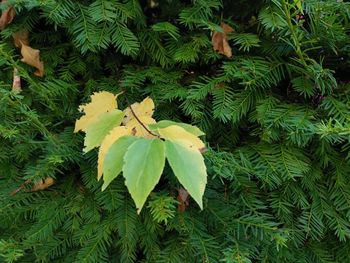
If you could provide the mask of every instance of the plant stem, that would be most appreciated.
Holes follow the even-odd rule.
[[[286,21],[288,25],[289,29],[291,33],[292,39],[294,43],[295,47],[294,48],[299,58],[304,66],[305,67],[307,67],[307,64],[304,58],[304,55],[301,49],[301,45],[299,41],[293,26],[292,21],[291,15],[288,9],[287,2],[284,0],[282,0],[283,10],[285,14],[286,18]]]
[[[155,134],[147,128],[145,124],[141,121],[135,113],[131,105],[127,106],[129,107],[132,113],[135,118],[145,130],[149,133],[154,136],[159,137],[159,135]]]
[[[156,134],[149,130],[145,124],[140,120],[134,111],[127,97],[128,96],[125,96],[128,106],[130,109],[132,113],[135,118],[144,129],[150,134],[154,136],[159,138],[160,136]],[[126,93],[125,89],[123,92]]]

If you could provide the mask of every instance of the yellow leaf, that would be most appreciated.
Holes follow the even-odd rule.
[[[156,137],[148,130],[147,124],[155,124],[156,122],[152,117],[154,110],[154,103],[151,98],[147,97],[140,103],[135,103],[128,107],[124,110],[125,118],[124,116],[123,124],[127,127],[131,129],[133,135],[135,136],[148,138],[152,138]],[[147,128],[143,127],[143,124]]]
[[[152,99],[148,97],[147,97],[140,103],[135,103],[131,105],[133,112],[131,111],[130,107],[128,107],[124,110],[125,116],[123,122],[123,124],[127,124],[127,123],[135,118],[134,115],[134,113],[137,117],[145,116],[152,117],[154,110],[154,103]]]
[[[36,68],[37,68],[37,70],[34,74],[37,76],[42,77],[44,74],[44,65],[42,61],[40,59],[40,50],[31,48],[30,46],[26,45],[22,42],[21,53],[23,57],[21,60],[23,62]]]
[[[172,125],[165,128],[159,129],[158,130],[159,133],[162,138],[171,140],[175,140],[185,144],[189,147],[193,149],[197,149],[201,151],[203,151],[204,148],[205,150],[205,144],[197,137],[191,133],[188,132],[184,129],[179,126],[175,125]]]
[[[131,135],[132,133],[130,128],[123,126],[118,126],[113,129],[103,140],[99,150],[98,157],[98,181],[102,177],[104,160],[107,153],[112,144],[120,138],[127,135]]]
[[[147,126],[149,124],[155,124],[156,122],[154,119],[149,116],[143,115],[145,116],[138,116],[139,121],[135,118],[134,118],[127,122],[125,126],[131,130],[132,134],[132,135],[151,139],[151,138],[155,138],[155,136],[151,134]],[[142,126],[140,122],[145,125],[148,130],[148,131]]]
[[[83,130],[83,131],[92,123],[96,120],[97,120],[98,116],[106,112],[108,112],[118,107],[117,106],[116,97],[119,95],[115,95],[111,93],[103,91],[104,92],[95,92],[91,97],[91,102],[85,105],[80,106],[79,109],[80,111],[85,113],[85,115],[80,118],[80,119],[76,121],[75,128],[74,132],[79,132],[77,131]]]

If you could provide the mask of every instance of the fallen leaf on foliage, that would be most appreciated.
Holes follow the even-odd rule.
[[[17,48],[21,48],[22,47],[22,43],[27,46],[29,46],[29,32],[26,30],[22,30],[12,34],[13,40],[14,38],[14,43]]]
[[[103,170],[103,166],[105,157],[112,144],[120,138],[127,135],[131,135],[132,133],[131,129],[124,126],[118,126],[113,129],[104,139],[99,149],[98,158],[98,180],[100,180],[102,176]]]
[[[20,60],[23,62],[36,68],[37,68],[37,71],[34,72],[34,75],[41,77],[44,75],[44,65],[42,61],[40,59],[40,50],[31,48],[31,47],[22,43],[21,52],[23,58]]]
[[[87,104],[83,105],[79,107],[79,111],[83,112],[86,114],[76,121],[75,128],[74,132],[77,132],[81,130],[85,130],[88,126],[98,119],[99,115],[110,111],[117,108],[117,103],[116,98],[119,94],[115,95],[111,93],[103,91],[104,92],[95,92],[91,97],[91,102]]]
[[[40,59],[40,50],[31,48],[29,45],[28,31],[24,30],[13,34],[14,42],[15,46],[22,49],[21,50],[22,57],[21,61],[27,64],[36,68],[37,69],[34,73],[34,75],[41,77],[44,75],[44,63]],[[15,10],[12,6],[2,12],[0,19],[0,30],[6,29],[4,28],[11,23],[15,15]],[[2,4],[7,2],[7,0],[2,0],[1,2]]]
[[[212,43],[213,49],[219,53],[224,55],[229,58],[232,57],[232,51],[227,39],[227,34],[235,31],[234,30],[234,29],[228,25],[222,22],[221,25],[220,25],[224,32],[214,32],[212,36]]]
[[[42,180],[37,183],[31,188],[31,192],[40,191],[40,190],[44,190],[51,186],[55,183],[55,180],[53,178],[49,177],[46,177],[48,178]]]
[[[179,188],[178,189],[178,194],[177,199],[179,202],[178,207],[178,211],[181,212],[185,212],[187,206],[189,206],[189,194],[186,189],[185,189],[181,187]]]
[[[21,61],[27,64],[36,68],[37,68],[36,72],[34,72],[34,75],[41,77],[44,75],[44,63],[41,61],[40,56],[40,50],[36,49],[33,49],[33,48],[29,46],[29,33],[27,30],[23,30],[12,34],[14,41],[15,46],[22,49],[21,50],[22,57]]]
[[[9,8],[2,12],[0,19],[0,30],[1,30],[5,29],[7,25],[9,25],[12,21],[16,13],[15,14],[15,9],[13,7],[9,7]],[[3,3],[7,2],[7,0],[2,0],[1,3]]]
[[[21,79],[18,73],[18,69],[16,68],[14,68],[13,73],[13,78],[12,91],[19,92],[21,91]]]

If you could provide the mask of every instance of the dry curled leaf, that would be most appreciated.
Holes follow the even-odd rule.
[[[32,47],[25,45],[22,41],[21,53],[23,57],[21,60],[23,62],[36,68],[38,69],[34,72],[34,75],[41,77],[43,77],[44,73],[44,65],[42,61],[40,59],[40,50],[36,49],[33,49]]]
[[[178,189],[178,194],[177,199],[179,202],[178,207],[178,211],[181,212],[185,212],[187,206],[189,206],[189,194],[187,190],[181,187],[179,188]]]
[[[29,32],[26,30],[22,30],[12,34],[13,40],[14,38],[14,43],[17,48],[21,48],[22,44],[29,46]]]
[[[21,91],[21,79],[19,75],[18,70],[17,68],[14,68],[13,73],[13,78],[12,91],[19,92]]]
[[[55,181],[52,177],[48,177],[38,182],[32,187],[30,191],[33,192],[37,191],[44,190],[51,186],[55,183]]]
[[[44,63],[41,61],[40,56],[40,50],[36,49],[33,49],[29,44],[29,33],[27,30],[23,30],[17,32],[12,35],[13,37],[15,46],[22,49],[21,50],[22,57],[21,61],[27,64],[36,68],[37,69],[34,73],[34,75],[41,77],[44,75]]]
[[[224,55],[229,58],[232,57],[232,52],[231,47],[230,47],[228,42],[227,35],[229,33],[234,32],[234,29],[228,25],[222,22],[221,25],[220,25],[224,32],[214,32],[212,36],[212,43],[213,49],[219,53]]]
[[[10,24],[14,18],[16,13],[15,14],[15,9],[13,7],[9,7],[9,8],[2,12],[0,19],[0,30],[2,30],[6,28],[6,26]],[[1,2],[2,4],[7,2],[7,0],[2,0]]]

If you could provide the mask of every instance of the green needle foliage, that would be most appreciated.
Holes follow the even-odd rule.
[[[9,0],[0,6],[3,12],[9,4],[16,9],[16,17],[0,34],[0,262],[122,262],[177,263],[210,262],[243,263],[350,263],[350,78],[350,5],[348,1],[322,0],[163,0],[82,0],[78,1],[64,0]],[[87,103],[92,94],[99,91],[124,92],[118,101],[123,108],[150,95],[156,105],[155,119],[188,123],[199,127],[205,134],[208,151],[203,154],[207,167],[208,179],[201,211],[192,198],[185,200],[178,195],[181,186],[170,166],[165,166],[160,181],[148,198],[139,216],[121,175],[102,192],[102,181],[97,181],[97,150],[83,153],[83,134],[73,133],[75,121],[79,116],[78,106]],[[20,52],[13,43],[12,33],[28,29],[31,48],[39,49],[46,73],[42,78],[33,75],[34,68],[22,62]],[[222,21],[236,30],[226,36],[234,57],[228,58],[214,51],[211,42],[212,31],[219,31]],[[14,67],[18,69],[22,84],[22,93],[11,92]],[[48,177],[55,178],[55,184],[39,192],[32,187]]]

